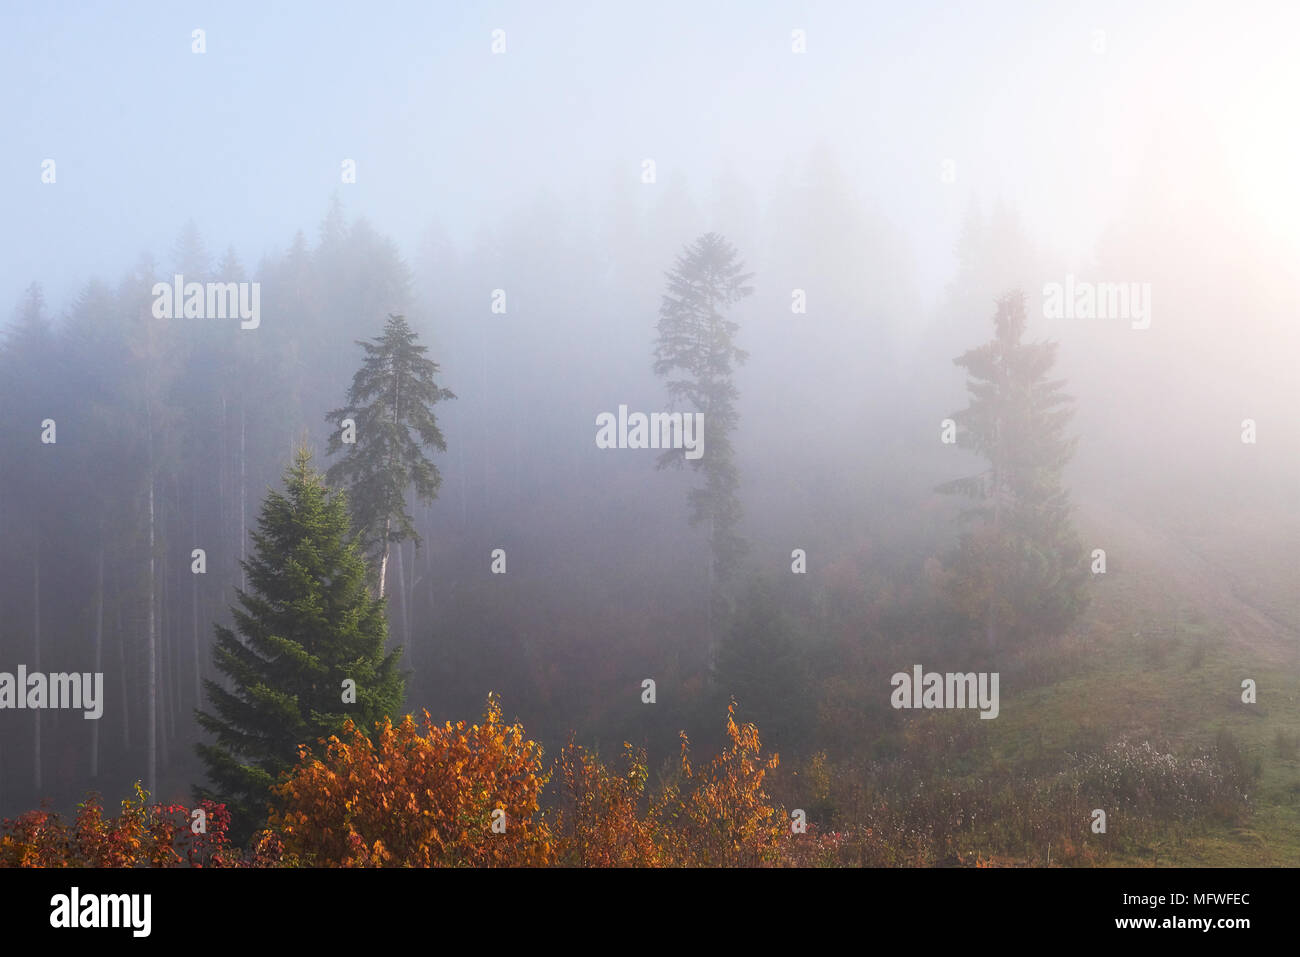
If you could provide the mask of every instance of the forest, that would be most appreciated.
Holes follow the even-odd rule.
[[[1140,17],[1109,33],[1124,83],[1085,78],[1062,94],[1129,104],[1139,143],[1098,122],[1100,144],[1128,165],[1016,180],[1021,162],[1048,168],[1071,150],[1069,130],[1013,117],[1005,145],[963,128],[962,150],[934,153],[910,125],[890,131],[919,153],[896,165],[802,104],[845,94],[847,50],[798,78],[755,68],[778,106],[762,121],[719,79],[718,102],[733,108],[707,161],[685,147],[694,119],[643,161],[613,115],[566,97],[582,83],[527,45],[591,42],[523,14],[497,39],[488,26],[456,24],[457,69],[476,78],[479,118],[449,112],[436,146],[403,127],[379,78],[305,94],[304,120],[248,114],[275,165],[301,155],[263,128],[341,116],[355,147],[309,140],[315,168],[292,187],[183,143],[166,155],[179,169],[130,181],[144,228],[122,226],[87,199],[95,148],[69,145],[52,174],[27,142],[0,294],[11,295],[0,347],[0,867],[892,867],[1293,866],[1300,861],[1300,579],[1295,566],[1298,251],[1296,190],[1252,194],[1251,139],[1238,107],[1272,80],[1240,79],[1225,101],[1135,101],[1123,38],[1155,27]],[[214,16],[202,51],[186,25],[168,62],[198,104],[257,103],[236,70],[194,79],[236,41]],[[771,31],[763,57],[808,57],[781,16],[760,15],[713,57],[686,40],[679,61],[726,73]],[[489,113],[527,130],[537,170],[479,156]],[[992,47],[952,76],[1018,76]],[[1168,40],[1165,68],[1192,72],[1194,37]],[[1076,23],[1077,74],[1089,78],[1096,34]],[[431,111],[453,110],[412,80],[408,95]],[[1076,187],[1105,211],[1071,218]],[[628,96],[634,85],[603,50],[598,59]],[[295,24],[270,16],[262,28],[285,43]],[[675,40],[657,27],[638,64]],[[370,122],[350,97],[386,104]],[[799,133],[769,147],[783,116]],[[1259,38],[1269,70],[1289,61]]]

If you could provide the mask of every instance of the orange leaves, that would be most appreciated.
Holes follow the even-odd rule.
[[[225,840],[229,817],[223,806],[205,803],[207,833],[193,835],[187,808],[149,805],[143,791],[123,803],[118,817],[107,817],[92,795],[70,825],[46,810],[30,812],[0,828],[0,866],[410,866],[747,866],[791,862],[805,838],[791,836],[784,813],[771,805],[764,776],[779,765],[777,756],[764,754],[756,727],[735,721],[734,704],[727,716],[728,743],[721,754],[693,768],[686,734],[681,735],[680,772],[651,789],[647,752],[624,741],[621,770],[613,770],[571,739],[551,770],[544,765],[541,744],[528,739],[521,724],[505,722],[498,700],[491,695],[481,724],[434,724],[429,715],[382,721],[369,739],[348,721],[338,734],[300,751],[300,761],[275,787],[269,830],[255,834],[243,858]],[[558,779],[555,805],[542,814],[541,795],[554,774]]]
[[[593,755],[570,741],[560,756],[559,767],[566,804],[555,816],[554,830],[562,864],[599,867],[622,866],[654,866],[668,862],[660,825],[661,809],[651,805],[643,815],[640,810],[647,779],[645,750],[634,751],[630,744],[624,743],[627,772],[622,776],[611,774]]]
[[[4,821],[0,831],[0,867],[115,867],[230,866],[238,862],[237,854],[230,848],[226,834],[230,819],[224,805],[203,801],[195,810],[178,805],[148,804],[148,795],[137,782],[134,799],[122,800],[120,816],[105,817],[97,795],[92,793],[80,807],[74,821],[66,824],[58,814],[43,810],[29,812],[16,819]],[[203,827],[197,835],[191,826],[195,818],[191,811],[202,810]]]
[[[734,721],[734,704],[727,717],[728,748],[704,768],[691,769],[688,740],[682,735],[682,777],[648,795],[649,773],[646,753],[624,742],[624,771],[614,774],[591,753],[570,741],[559,757],[560,807],[540,815],[540,794],[553,773],[543,769],[541,745],[526,738],[522,725],[505,723],[497,697],[491,695],[481,724],[434,724],[426,711],[419,725],[412,716],[378,725],[372,744],[352,725],[324,743],[324,758],[306,757],[278,787],[270,821],[289,858],[309,865],[376,866],[621,866],[750,865],[776,862],[788,842],[783,815],[770,805],[762,786],[766,772],[777,767],[777,756],[764,756],[756,727]],[[504,811],[504,831],[492,828],[496,809]]]
[[[373,744],[350,723],[343,730],[343,740],[332,738],[325,742],[325,759],[304,761],[276,788],[270,825],[284,840],[286,851],[310,865],[376,866],[531,865],[552,863],[549,829],[537,818],[539,796],[548,776],[543,770],[541,745],[526,739],[521,725],[505,725],[498,700],[490,695],[483,723],[467,728],[464,722],[435,725],[426,710],[419,726],[410,714],[395,726],[388,720],[378,726]],[[492,830],[493,812],[500,807],[505,813],[504,831]]]
[[[653,797],[645,794],[649,778],[645,752],[624,744],[626,770],[622,776],[610,773],[593,755],[571,742],[561,755],[560,766],[565,802],[553,827],[563,863],[587,866],[749,866],[780,862],[788,844],[788,828],[781,812],[769,805],[763,784],[766,772],[778,766],[775,754],[764,760],[756,727],[734,722],[734,702],[728,716],[727,732],[731,744],[707,766],[693,769],[689,760],[689,740],[681,734],[681,783],[666,782]]]
[[[782,813],[770,804],[764,788],[765,774],[778,766],[779,756],[763,757],[758,731],[753,724],[738,725],[735,720],[735,704],[733,700],[729,706],[726,730],[730,744],[705,769],[692,772],[687,759],[687,742],[683,734],[682,757],[684,774],[692,779],[693,788],[683,801],[684,836],[695,863],[711,866],[750,866],[779,863],[787,826]]]

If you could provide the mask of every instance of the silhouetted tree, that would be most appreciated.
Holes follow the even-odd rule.
[[[1062,486],[1062,472],[1076,445],[1064,432],[1073,413],[1063,380],[1048,378],[1056,357],[1055,342],[1022,342],[1026,322],[1023,293],[1017,290],[997,300],[994,339],[953,360],[967,371],[970,404],[955,415],[958,445],[976,452],[990,463],[985,471],[939,485],[938,492],[964,494],[978,503],[962,515],[979,523],[965,534],[948,567],[953,572],[956,603],[972,617],[983,620],[988,644],[995,645],[999,633],[1018,639],[1033,633],[1060,633],[1085,606],[1084,583],[1088,573],[1082,548],[1071,522],[1068,494]]]
[[[369,342],[357,340],[367,354],[348,392],[346,405],[327,416],[338,428],[329,439],[330,454],[345,448],[342,420],[350,418],[355,422],[355,442],[347,445],[345,457],[331,466],[326,474],[331,484],[348,487],[355,527],[366,550],[378,559],[378,596],[384,597],[390,546],[411,537],[418,547],[421,541],[406,506],[406,490],[413,486],[417,497],[427,505],[435,499],[442,479],[437,467],[424,453],[425,448],[447,449],[432,406],[456,395],[434,382],[439,366],[424,356],[427,347],[416,344],[416,335],[401,315],[390,315],[382,335]]]
[[[656,374],[665,377],[671,399],[703,414],[705,440],[702,457],[688,461],[703,477],[703,486],[690,490],[690,525],[706,524],[709,533],[710,641],[716,587],[731,577],[747,547],[736,531],[742,513],[737,491],[739,483],[731,437],[738,420],[736,405],[738,394],[732,380],[733,367],[744,362],[749,355],[735,344],[739,324],[727,318],[726,310],[752,293],[751,274],[746,273],[734,247],[718,233],[707,233],[687,246],[667,275],[668,285],[661,302],[653,367]],[[662,453],[657,467],[681,467],[685,460],[681,450]]]

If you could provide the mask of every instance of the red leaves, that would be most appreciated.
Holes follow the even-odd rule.
[[[204,812],[202,832],[194,834],[192,810],[182,805],[147,804],[148,794],[136,783],[135,798],[123,800],[119,816],[105,817],[97,793],[90,794],[71,823],[64,822],[58,814],[46,810],[32,811],[0,825],[0,867],[116,867],[235,866],[239,856],[230,848],[227,833],[230,816],[224,805],[204,800],[198,807]]]

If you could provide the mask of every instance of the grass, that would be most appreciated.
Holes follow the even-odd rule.
[[[883,834],[886,850],[863,863],[993,862],[995,866],[1042,866],[1051,850],[1052,866],[1300,866],[1300,650],[1295,645],[1300,614],[1286,534],[1272,534],[1244,546],[1239,518],[1202,516],[1192,538],[1121,516],[1103,536],[1124,559],[1093,581],[1091,607],[1069,637],[994,656],[990,669],[1002,672],[999,719],[981,722],[970,712],[911,713],[864,741],[871,763],[834,769],[831,780],[855,781],[828,804],[841,808],[833,826]],[[1107,811],[1107,833],[1091,834],[1088,825],[1098,787],[1121,804]],[[1255,681],[1257,702],[1241,701],[1244,678]],[[1226,779],[1247,799],[1243,802],[1215,783]],[[1167,795],[1194,794],[1189,803]]]
[[[1002,713],[987,735],[993,765],[1036,769],[1062,753],[1094,750],[1115,739],[1149,740],[1174,750],[1210,750],[1223,740],[1235,741],[1249,782],[1251,810],[1243,822],[1208,821],[1191,833],[1181,833],[1138,851],[1119,852],[1108,860],[1111,865],[1286,866],[1300,865],[1300,713],[1296,695],[1300,670],[1273,664],[1214,639],[1215,627],[1203,613],[1174,608],[1167,627],[1151,626],[1151,592],[1137,584],[1115,588],[1110,584],[1097,598],[1086,629],[1095,643],[1085,669],[1072,677],[1017,696],[1004,689]],[[1257,704],[1242,704],[1241,680],[1253,677],[1259,693]]]

